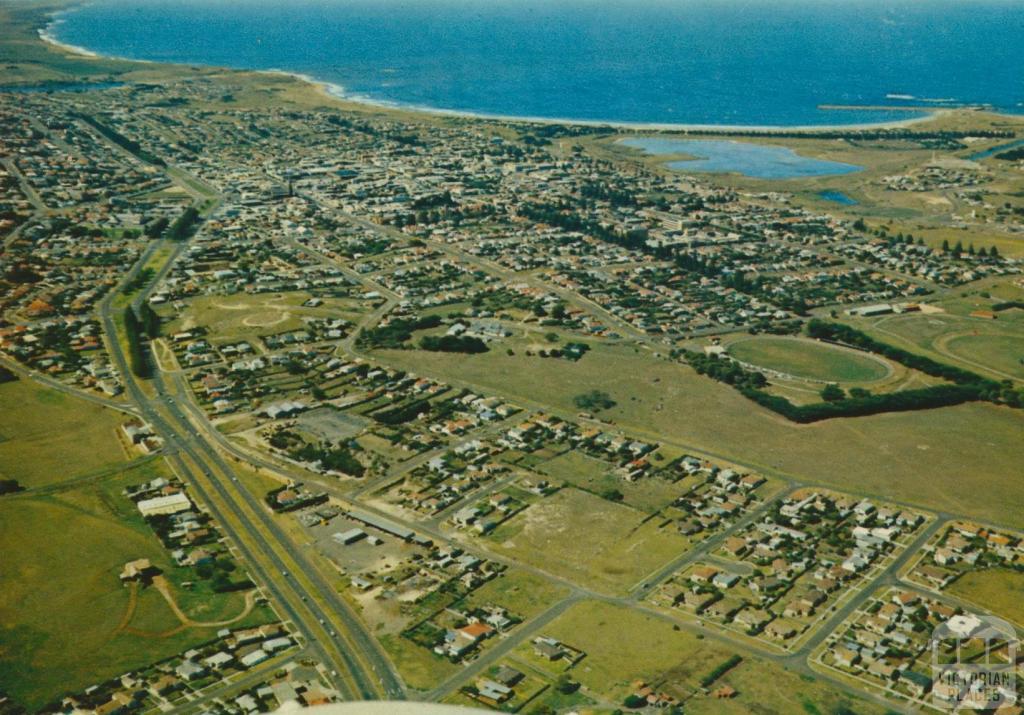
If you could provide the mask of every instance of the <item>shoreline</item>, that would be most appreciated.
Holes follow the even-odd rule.
[[[936,119],[954,110],[947,108],[920,108],[920,115],[897,120],[841,124],[763,125],[709,124],[556,118],[524,115],[507,115],[439,108],[378,99],[350,93],[340,84],[320,79],[308,74],[280,69],[243,69],[195,63],[188,64],[217,70],[290,77],[308,85],[321,95],[335,101],[386,110],[454,119],[525,124],[573,126],[644,132],[711,132],[721,134],[754,132],[768,135],[791,132],[812,134],[833,131],[854,131],[899,129]],[[61,41],[53,32],[60,23],[59,15],[73,8],[65,8],[49,14],[45,25],[36,29],[41,41],[64,52],[80,56],[88,60],[104,59],[150,65],[185,66],[179,63],[130,58],[101,54],[83,47]]]

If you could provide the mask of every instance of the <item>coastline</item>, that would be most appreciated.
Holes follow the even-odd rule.
[[[303,73],[279,69],[244,69],[189,63],[217,70],[289,77],[308,85],[321,95],[334,101],[385,110],[456,119],[541,125],[575,126],[641,132],[710,132],[722,134],[737,133],[762,133],[767,136],[788,132],[798,132],[810,135],[823,132],[898,129],[934,120],[953,110],[946,108],[921,108],[920,115],[897,120],[841,124],[777,125],[709,124],[599,120],[541,117],[525,115],[507,115],[448,109],[383,100],[350,93],[341,85]],[[37,29],[38,38],[43,42],[63,52],[77,55],[87,60],[106,59],[140,64],[173,66],[177,63],[104,55],[82,47],[61,41],[55,34],[55,29],[60,23],[60,15],[72,8],[65,8],[48,14],[46,24]]]

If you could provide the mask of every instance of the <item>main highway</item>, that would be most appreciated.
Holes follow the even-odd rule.
[[[252,575],[325,666],[325,676],[344,698],[356,700],[404,698],[404,687],[384,654],[348,605],[277,524],[258,496],[252,493],[220,455],[189,422],[164,385],[159,369],[150,383],[156,394],[151,398],[131,370],[121,344],[113,314],[114,291],[101,303],[100,314],[114,366],[122,374],[127,396],[158,435],[163,438],[168,459],[177,473],[188,483],[242,555]]]

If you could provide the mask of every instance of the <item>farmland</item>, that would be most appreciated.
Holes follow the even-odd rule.
[[[6,556],[0,563],[0,580],[6,585],[0,596],[0,680],[8,692],[29,707],[38,708],[65,692],[74,692],[100,680],[166,658],[213,637],[216,629],[183,628],[164,600],[153,588],[143,589],[136,601],[117,576],[126,562],[145,557],[165,573],[180,607],[187,615],[203,622],[231,618],[242,612],[245,606],[242,594],[214,594],[204,586],[189,592],[180,588],[181,580],[191,578],[178,568],[130,502],[119,493],[125,486],[169,474],[158,462],[51,494],[13,496],[0,503],[0,548]],[[259,607],[238,625],[269,621],[269,612]]]

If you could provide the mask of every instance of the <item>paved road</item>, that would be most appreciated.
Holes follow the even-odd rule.
[[[255,578],[269,594],[320,659],[333,670],[327,678],[342,695],[356,699],[373,699],[383,693],[384,697],[401,698],[404,693],[403,685],[378,647],[336,592],[283,533],[257,498],[246,489],[219,455],[188,422],[185,416],[165,392],[159,370],[153,382],[159,399],[150,400],[131,371],[118,340],[111,305],[116,292],[110,292],[99,305],[99,312],[114,365],[123,377],[128,397],[135,403],[141,415],[165,441],[168,459],[176,470],[188,483],[244,557]],[[143,254],[122,279],[119,287],[131,281],[157,249],[157,242],[151,242]],[[316,594],[307,591],[302,581],[290,574],[291,564],[297,564],[316,588]],[[339,638],[329,624],[342,623],[349,632]],[[165,274],[181,251],[178,247],[160,272]],[[183,455],[200,468],[202,475],[195,473]],[[324,610],[320,602],[326,602],[331,610]],[[360,660],[369,663],[369,673]],[[271,564],[275,571],[271,572],[264,563]],[[213,494],[226,506],[220,507]]]

